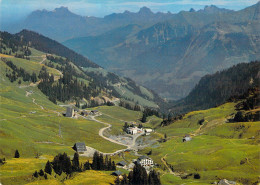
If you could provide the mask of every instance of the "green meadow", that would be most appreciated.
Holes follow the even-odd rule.
[[[152,153],[151,157],[159,164],[164,166],[161,159],[164,157],[168,164],[172,166],[175,171],[183,175],[199,173],[201,179],[193,179],[192,175],[183,180],[180,178],[169,174],[161,176],[163,184],[178,184],[181,182],[185,183],[200,184],[204,183],[209,184],[224,178],[246,184],[251,184],[257,181],[258,179],[260,167],[259,156],[259,140],[260,122],[234,123],[228,123],[227,120],[231,114],[235,112],[234,103],[227,103],[216,108],[208,109],[209,110],[196,111],[186,114],[183,119],[173,123],[170,125],[156,129],[156,132],[165,133],[169,136],[167,141],[154,148],[147,148],[141,152],[146,153],[152,149]],[[187,142],[183,142],[182,139],[185,134],[189,134],[192,136],[192,140]],[[198,123],[202,119],[206,119],[201,127]],[[255,139],[250,139],[254,136]]]

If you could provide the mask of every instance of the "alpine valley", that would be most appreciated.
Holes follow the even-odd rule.
[[[105,185],[158,185],[183,184],[256,185],[260,183],[259,178],[260,165],[259,156],[260,132],[260,31],[260,1],[254,5],[237,11],[222,8],[212,5],[199,10],[182,11],[176,14],[170,13],[153,12],[145,6],[135,13],[126,10],[122,13],[113,13],[102,18],[77,15],[65,7],[56,8],[52,11],[36,10],[32,12],[23,20],[17,23],[1,24],[0,36],[0,185],[42,184]]]

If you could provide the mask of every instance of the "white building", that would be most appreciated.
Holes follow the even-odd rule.
[[[147,133],[149,133],[153,132],[153,129],[145,129],[146,134]]]
[[[153,166],[154,164],[152,159],[146,156],[142,156],[137,159],[137,164],[140,164],[142,166]]]
[[[134,127],[130,127],[128,128],[127,129],[127,133],[130,134],[134,135],[138,133],[142,133],[143,131],[143,129],[141,128]]]

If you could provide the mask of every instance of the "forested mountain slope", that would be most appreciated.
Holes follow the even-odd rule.
[[[195,87],[189,94],[188,96],[183,99],[174,103],[176,104],[171,108],[172,112],[178,113],[179,112],[188,112],[192,110],[198,110],[205,109],[217,106],[224,103],[228,100],[233,97],[238,97],[242,95],[247,92],[249,88],[259,87],[260,81],[260,74],[259,70],[260,68],[260,64],[259,60],[254,62],[238,64],[230,68],[216,73],[211,75],[207,75],[201,78],[199,82]]]
[[[59,70],[62,75],[59,80],[60,84],[56,84],[52,77],[47,74],[45,69],[41,70],[42,75],[38,77],[41,82],[39,86],[44,92],[48,96],[55,102],[58,100],[66,101],[70,100],[79,101],[84,98],[90,101],[91,97],[101,96],[112,96],[127,101],[144,106],[157,108],[159,104],[163,102],[156,94],[145,88],[136,84],[135,82],[130,79],[120,77],[112,73],[108,72],[86,58],[78,54],[55,41],[34,32],[26,30],[23,31],[14,35],[5,32],[1,32],[1,36],[2,40],[1,45],[1,53],[29,60],[33,58],[31,50],[37,49],[36,52],[42,51],[43,61],[50,67]],[[13,66],[14,70],[19,74],[20,73],[18,66]],[[71,96],[64,97],[64,92],[69,93]],[[15,79],[15,74],[9,77]],[[69,86],[64,90],[65,84]],[[59,88],[63,93],[62,97]]]

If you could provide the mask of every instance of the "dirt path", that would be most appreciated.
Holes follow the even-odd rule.
[[[165,159],[166,158],[168,154],[165,155],[165,156],[161,158],[162,163],[165,165],[169,172],[171,174],[175,176],[180,177],[180,174],[176,172],[173,172],[171,168],[167,165],[167,163]]]
[[[43,106],[40,105],[35,102],[35,98],[32,98],[34,104],[38,106],[42,109],[44,109]]]
[[[47,59],[45,55],[41,56],[43,57],[43,60],[39,63],[41,64]]]

